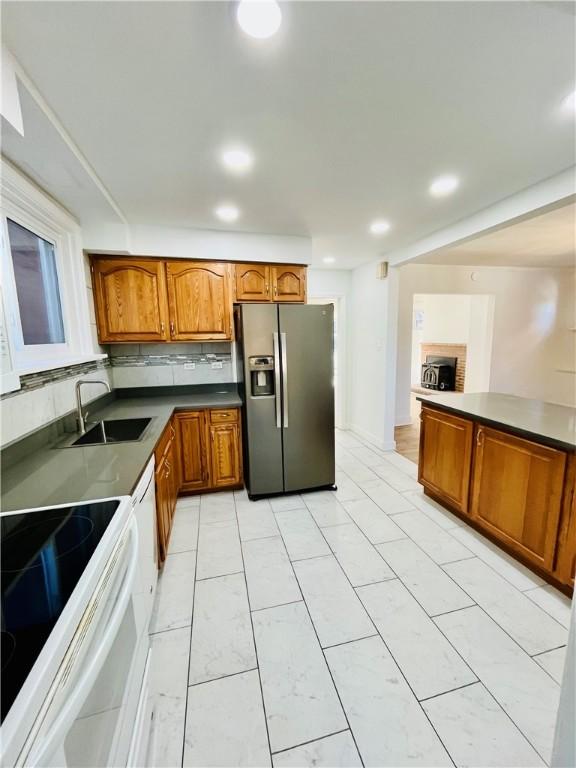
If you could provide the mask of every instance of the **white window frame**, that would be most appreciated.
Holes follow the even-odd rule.
[[[0,208],[1,218],[0,235],[2,242],[2,287],[7,333],[11,346],[13,372],[18,375],[52,369],[105,357],[94,350],[90,332],[90,319],[84,261],[81,245],[81,232],[79,224],[69,213],[17,171],[2,158],[1,165],[2,176],[1,185],[2,196]],[[63,344],[28,345],[24,344],[7,223],[8,218],[52,244],[54,248],[65,340]]]

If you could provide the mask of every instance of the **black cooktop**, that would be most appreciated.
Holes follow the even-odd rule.
[[[20,690],[119,505],[120,501],[107,501],[7,515],[0,518],[1,556],[1,659],[2,674],[0,723],[4,719]]]

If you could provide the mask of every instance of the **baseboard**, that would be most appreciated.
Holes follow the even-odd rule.
[[[407,414],[409,415],[404,415],[398,418],[395,423],[395,427],[406,426],[410,426],[413,424],[414,420],[411,415]]]
[[[394,440],[390,441],[383,441],[371,433],[355,425],[350,425],[349,430],[354,433],[363,440],[383,451],[395,450],[396,446],[396,442]]]

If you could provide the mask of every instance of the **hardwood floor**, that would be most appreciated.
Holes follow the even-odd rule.
[[[420,403],[412,393],[411,398],[411,415],[413,420],[411,425],[395,427],[396,452],[397,452],[417,464],[418,463],[419,449],[420,425]]]

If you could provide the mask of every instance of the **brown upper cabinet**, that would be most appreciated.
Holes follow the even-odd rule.
[[[236,291],[235,295],[236,301],[243,302],[266,302],[271,301],[272,295],[270,281],[270,266],[263,264],[237,264],[235,267],[235,287]]]
[[[235,299],[239,302],[281,302],[304,303],[306,299],[306,267],[295,265],[277,265],[257,263],[245,263],[235,265]]]
[[[563,491],[566,456],[564,452],[490,428],[478,425],[476,429],[476,441],[470,511],[471,517],[490,533],[535,564],[547,570],[552,570],[558,532]]]
[[[96,318],[100,343],[211,341],[229,341],[233,339],[233,301],[246,302],[283,302],[304,303],[306,299],[306,267],[297,265],[243,264],[176,259],[117,257],[92,255],[91,260]]]
[[[96,317],[100,343],[184,341],[228,341],[233,339],[232,306],[232,270],[230,264],[184,260],[138,259],[128,257],[116,258],[92,256],[92,267]]]
[[[306,267],[300,266],[282,266],[271,266],[273,297],[273,301],[282,302],[306,302]]]
[[[95,258],[92,262],[92,269],[96,316],[99,341],[103,343],[118,342],[155,342],[168,340],[168,319],[164,262],[151,260]]]
[[[420,451],[417,480],[452,507],[463,513],[467,513],[472,458],[473,422],[440,411],[423,407],[421,413]]]
[[[232,340],[232,298],[230,268],[228,264],[222,263],[176,260],[166,262],[170,324],[170,337],[172,341]]]

